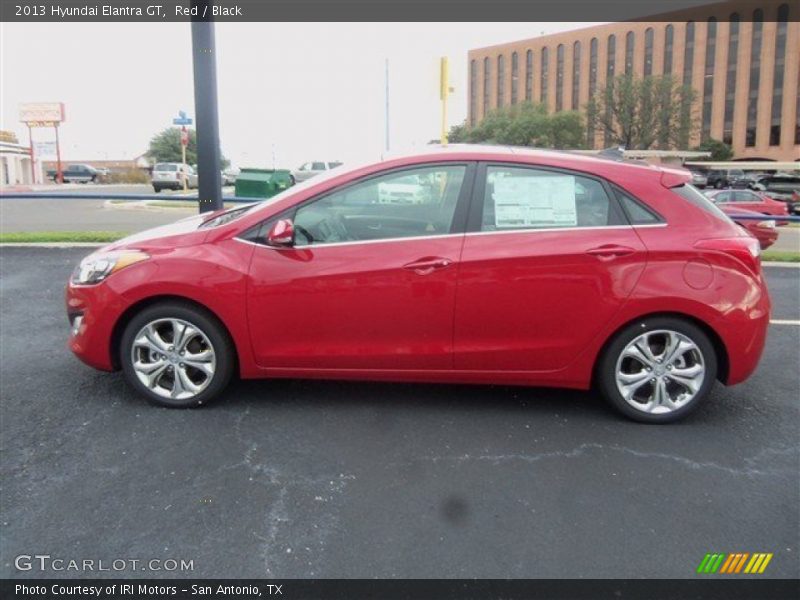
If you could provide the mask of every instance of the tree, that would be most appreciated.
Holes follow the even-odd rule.
[[[660,76],[650,76],[639,79],[628,73],[616,77],[590,99],[586,109],[589,125],[588,136],[591,140],[598,130],[609,137],[613,143],[621,145],[628,149],[649,149],[656,146],[664,150],[673,147],[686,148],[688,141],[698,124],[691,117],[692,105],[696,98],[696,92],[689,86],[683,85],[670,75]]]
[[[711,156],[707,159],[698,159],[698,160],[721,161],[728,161],[732,159],[734,154],[732,150],[731,146],[719,140],[709,138],[696,147],[695,148],[696,151],[710,152]]]
[[[147,155],[153,162],[182,162],[181,135],[180,129],[173,127],[169,127],[158,133],[151,139]],[[188,165],[193,165],[197,164],[197,143],[195,130],[188,129],[189,138],[186,150],[186,161]],[[231,162],[221,155],[221,161],[220,170],[226,168]]]
[[[477,143],[484,142],[498,144],[547,148],[584,148],[585,131],[582,116],[575,112],[560,112],[548,115],[545,105],[524,102],[492,111],[479,124],[468,128],[465,123],[451,127],[448,137],[449,141],[456,143],[460,142]]]

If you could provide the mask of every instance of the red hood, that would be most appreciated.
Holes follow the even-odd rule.
[[[150,229],[127,236],[102,248],[101,251],[108,251],[129,248],[145,249],[150,248],[172,248],[189,246],[202,243],[208,233],[208,229],[197,229],[201,223],[222,211],[198,215],[194,215],[169,224]]]

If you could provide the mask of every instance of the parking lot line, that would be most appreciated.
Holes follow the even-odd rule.
[[[781,325],[789,325],[800,326],[800,320],[773,319],[775,320],[770,320],[770,324]]]

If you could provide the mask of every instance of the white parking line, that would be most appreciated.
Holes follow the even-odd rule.
[[[794,320],[776,319],[772,319],[774,320],[770,320],[770,324],[783,325],[789,325],[800,326],[800,320]]]

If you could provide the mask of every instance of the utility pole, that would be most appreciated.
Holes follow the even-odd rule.
[[[192,17],[191,29],[192,35],[193,67],[199,186],[199,212],[205,212],[223,209],[219,129],[217,95],[216,60],[214,25],[211,20],[203,20],[202,16]],[[198,6],[198,15],[204,15],[209,7],[209,0],[192,0],[192,7]]]
[[[441,57],[440,62],[440,98],[442,103],[441,112],[441,134],[440,141],[443,146],[447,146],[448,142],[447,135],[447,103],[449,94],[452,90],[449,85],[449,66],[448,57]]]
[[[390,149],[390,141],[389,118],[389,59],[386,57],[385,64],[385,153],[388,153]]]

